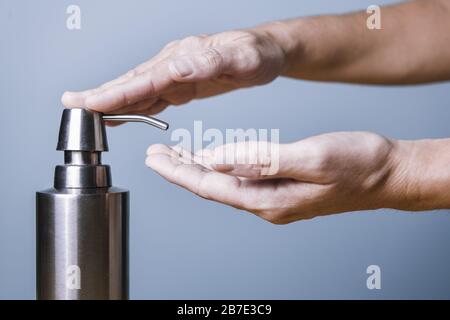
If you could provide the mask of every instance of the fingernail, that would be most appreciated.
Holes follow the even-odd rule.
[[[62,104],[66,107],[70,108],[79,107],[83,107],[84,103],[84,98],[75,92],[66,92],[62,95],[61,100]]]
[[[170,66],[169,66],[172,72],[174,72],[177,76],[182,77],[186,77],[192,74],[194,71],[190,60],[185,58],[181,58],[179,59],[174,60],[176,61],[171,62]]]

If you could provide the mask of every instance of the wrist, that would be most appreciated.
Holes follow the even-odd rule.
[[[254,29],[265,33],[282,49],[285,54],[285,67],[282,73],[283,76],[313,80],[324,79],[337,69],[348,60],[355,58],[352,55],[354,50],[348,50],[353,45],[346,36],[348,27],[347,18],[344,19],[336,16],[318,16],[316,17],[305,17],[289,20],[277,21],[262,25]]]
[[[284,61],[283,68],[281,74],[282,75],[288,74],[291,69],[292,69],[294,64],[298,63],[297,59],[300,55],[298,53],[301,47],[301,43],[299,37],[294,35],[292,31],[292,23],[299,24],[301,19],[296,20],[288,21],[275,21],[255,27],[251,31],[255,32],[263,36],[279,48],[283,53],[284,57]]]
[[[450,160],[450,139],[438,139],[433,140],[402,141],[402,140],[393,141],[393,146],[390,159],[390,172],[387,179],[382,193],[385,206],[396,209],[414,211],[450,208],[450,171],[447,166]]]

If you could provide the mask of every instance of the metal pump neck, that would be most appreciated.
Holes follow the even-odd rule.
[[[79,151],[64,151],[64,163],[67,165],[97,165],[101,164],[101,152]]]
[[[168,124],[160,120],[143,115],[103,115],[102,113],[80,108],[64,109],[61,121],[57,150],[64,151],[64,165],[58,165],[55,169],[54,187],[57,189],[68,188],[106,188],[112,186],[111,178],[110,167],[101,163],[101,152],[108,151],[108,145],[104,121],[137,122],[143,122],[163,130],[168,130]]]

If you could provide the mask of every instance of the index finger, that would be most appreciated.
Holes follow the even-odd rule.
[[[248,203],[256,201],[251,201],[250,196],[254,195],[243,188],[240,180],[236,177],[210,170],[194,162],[187,160],[185,152],[180,153],[165,145],[154,145],[149,149],[146,164],[160,175],[170,182],[178,185],[196,194],[201,197],[233,206],[242,209],[248,207]]]
[[[145,72],[136,75],[127,81],[108,87],[101,91],[87,97],[85,103],[87,108],[102,112],[109,112],[124,106],[132,104],[142,100],[157,96],[172,85],[175,84],[170,72],[167,61],[163,61],[160,63],[155,65]]]

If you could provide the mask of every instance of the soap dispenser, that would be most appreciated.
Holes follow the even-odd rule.
[[[37,299],[76,300],[93,299],[97,300],[114,299],[129,299],[128,261],[128,245],[129,191],[112,186],[111,169],[101,161],[102,152],[109,151],[104,121],[143,122],[164,130],[168,130],[168,124],[155,118],[142,115],[108,115],[82,108],[64,109],[62,116],[57,149],[64,152],[64,164],[56,166],[54,176],[54,187],[36,193],[36,289]]]

